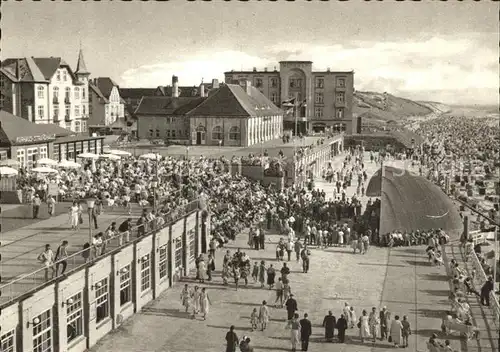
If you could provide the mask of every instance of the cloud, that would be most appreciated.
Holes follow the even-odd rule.
[[[326,45],[311,43],[287,43],[254,49],[252,54],[236,51],[211,49],[212,53],[195,54],[172,61],[128,70],[122,76],[122,80],[128,86],[154,86],[168,84],[173,74],[178,75],[181,85],[198,85],[202,77],[207,81],[213,78],[223,79],[223,72],[231,70],[250,70],[254,67],[260,68],[277,66],[279,60],[312,60],[314,68],[321,70],[328,68],[339,71],[355,70],[355,89],[360,90],[385,91],[394,94],[403,94],[409,98],[431,100],[446,99],[445,103],[454,104],[465,104],[476,103],[481,104],[496,103],[498,99],[499,73],[498,68],[498,35],[493,33],[476,33],[455,37],[429,37],[401,42],[388,41],[384,42],[354,41],[350,46],[338,45]]]

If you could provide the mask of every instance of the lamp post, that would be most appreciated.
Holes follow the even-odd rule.
[[[186,160],[189,160],[189,153],[190,147],[188,146],[186,146]]]
[[[156,177],[151,183],[151,184],[153,191],[153,210],[156,215],[157,205],[157,189],[158,183]]]
[[[91,198],[87,200],[88,213],[89,217],[89,245],[92,245],[93,240],[92,231],[92,219],[93,211],[95,204],[95,199]]]

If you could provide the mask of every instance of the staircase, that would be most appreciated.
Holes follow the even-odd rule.
[[[470,306],[471,310],[473,324],[479,329],[479,335],[478,339],[474,339],[462,344],[462,352],[484,352],[499,351],[499,336],[498,323],[489,307],[482,306],[480,302],[480,298],[474,295],[467,295],[467,302]],[[465,268],[470,276],[473,268],[472,263],[465,261],[463,250],[460,246],[460,242],[456,241],[448,244],[444,246],[443,251],[449,277],[449,263],[454,258],[461,268]],[[475,281],[476,288],[479,292],[483,283]]]

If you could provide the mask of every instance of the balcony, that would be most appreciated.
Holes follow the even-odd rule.
[[[346,86],[336,86],[335,89],[336,92],[346,92]]]
[[[60,121],[59,116],[53,116],[53,119],[54,123],[58,123]]]
[[[344,101],[336,101],[335,103],[335,107],[338,108],[345,108],[346,106],[346,102]]]
[[[85,114],[82,114],[81,117],[82,120],[88,120],[89,119],[89,115]]]
[[[65,100],[64,100],[66,104],[70,104],[71,102],[69,97],[65,97]]]
[[[71,120],[70,115],[65,115],[65,122],[71,122]]]
[[[59,104],[59,101],[57,97],[54,97],[53,100],[53,104],[55,104],[55,105]]]

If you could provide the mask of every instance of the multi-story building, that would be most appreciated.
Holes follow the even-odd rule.
[[[92,128],[96,127],[109,126],[116,122],[119,119],[124,120],[125,115],[124,102],[120,95],[119,87],[110,77],[98,77],[90,80],[89,85],[89,124]]]
[[[3,61],[0,71],[0,85],[2,93],[0,101],[3,105],[4,110],[38,124],[54,124],[78,133],[87,131],[87,123],[89,115],[88,90],[88,78],[90,74],[86,67],[82,51],[80,50],[78,58],[76,72],[62,59],[57,57],[35,58],[31,57],[21,58],[10,58]]]
[[[248,146],[279,138],[283,132],[283,112],[270,101],[256,88],[252,86],[250,81],[242,80],[239,85],[225,84],[211,90],[205,95],[205,86],[200,86],[200,95],[180,97],[179,93],[177,77],[174,77],[170,96],[147,96],[143,97],[136,111],[138,122],[138,136],[142,139],[163,139],[183,144],[201,145],[240,146]]]
[[[302,133],[309,131],[323,131],[328,128],[353,133],[357,132],[356,121],[353,116],[354,71],[344,72],[327,70],[323,71],[312,71],[312,61],[280,61],[279,72],[275,67],[273,71],[264,70],[259,72],[255,67],[252,71],[233,71],[225,72],[225,83],[234,83],[242,79],[250,80],[257,89],[276,105],[281,107],[285,110],[284,121],[284,128],[293,132]]]

